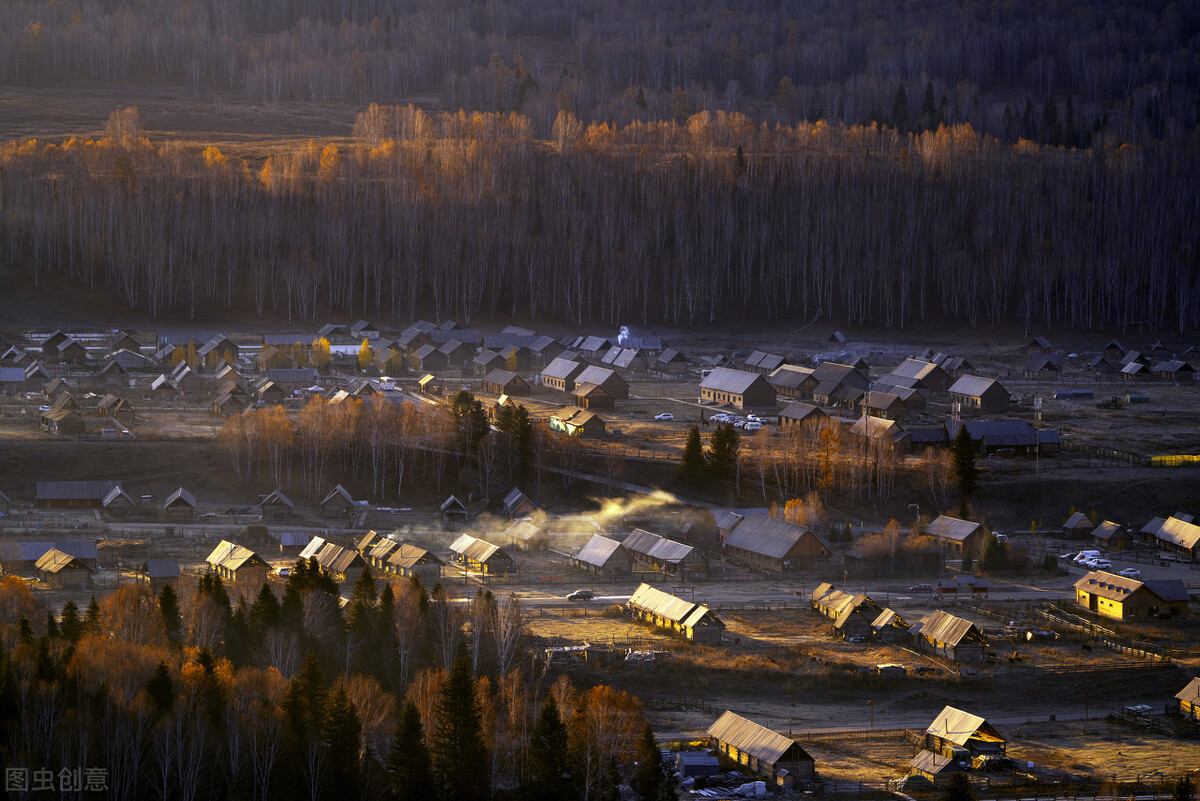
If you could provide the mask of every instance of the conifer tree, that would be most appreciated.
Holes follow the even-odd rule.
[[[674,776],[666,770],[659,747],[655,741],[651,726],[647,723],[637,747],[636,768],[630,784],[641,801],[674,801],[676,796]]]
[[[712,477],[719,479],[731,478],[736,470],[740,437],[738,430],[730,423],[724,423],[719,425],[710,438],[710,447],[707,454],[709,471]]]
[[[468,656],[463,652],[455,659],[442,690],[438,705],[438,724],[433,737],[433,753],[435,770],[441,786],[443,797],[457,801],[482,801],[488,796],[487,750],[480,733],[480,715]]]
[[[323,735],[328,761],[330,786],[337,788],[338,797],[354,798],[358,795],[361,778],[359,767],[359,753],[361,742],[361,721],[354,706],[350,701],[344,686],[339,685],[329,699],[324,722]]]
[[[976,443],[970,436],[965,425],[961,424],[951,446],[954,476],[959,491],[960,499],[960,517],[966,518],[968,511],[968,501],[974,494],[978,485],[978,468],[975,462],[978,448]]]
[[[183,628],[182,618],[176,592],[170,584],[165,584],[159,594],[158,604],[165,632],[169,642],[173,645],[179,644]]]
[[[578,796],[578,779],[571,767],[568,730],[561,718],[554,695],[550,694],[547,698],[530,737],[529,748],[529,774],[526,788],[529,801],[551,801],[566,800]]]
[[[69,600],[63,606],[61,615],[60,632],[62,637],[71,642],[77,642],[82,631],[83,623],[79,616],[77,604],[73,601]]]
[[[704,454],[698,425],[694,424],[689,428],[681,459],[679,470],[679,479],[688,484],[695,484],[703,478],[705,470]]]
[[[435,797],[435,782],[429,750],[425,745],[420,714],[414,703],[410,701],[405,706],[390,748],[386,766],[389,774],[391,787],[397,801],[424,801]]]
[[[167,666],[164,662],[160,661],[146,684],[145,688],[150,699],[158,710],[163,713],[169,712],[173,705],[174,699],[174,686]]]

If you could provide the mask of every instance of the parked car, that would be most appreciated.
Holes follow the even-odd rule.
[[[932,593],[934,589],[932,585],[927,583],[922,583],[909,588],[909,593],[928,594]]]
[[[744,424],[743,429],[749,431],[756,431],[762,429],[762,422],[752,421]]]
[[[762,422],[762,418],[754,414],[748,414],[746,419],[751,422]]]
[[[1140,570],[1135,568],[1127,568],[1119,571],[1118,575],[1124,577],[1134,579],[1140,579],[1142,574]]]
[[[1112,567],[1111,561],[1107,559],[1093,559],[1092,562],[1094,567],[1100,569],[1107,569]]]
[[[674,418],[673,413],[661,413],[656,415],[654,419],[657,420],[673,420]]]
[[[592,591],[584,589],[580,589],[570,593],[566,596],[566,600],[571,601],[586,601],[594,599],[594,594]]]

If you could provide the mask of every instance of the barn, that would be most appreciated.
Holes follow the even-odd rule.
[[[1143,619],[1186,616],[1190,599],[1186,587],[1181,580],[1140,581],[1097,569],[1088,573],[1075,582],[1076,600],[1079,606],[1098,615],[1118,620]]]
[[[946,705],[926,730],[923,744],[924,750],[953,759],[971,761],[976,756],[1005,756],[1007,742],[985,719]]]
[[[934,538],[947,551],[962,555],[980,556],[986,543],[988,534],[985,528],[979,523],[963,520],[943,514],[930,523],[925,533]]]
[[[70,588],[87,589],[92,586],[92,570],[76,557],[52,547],[38,559],[35,565],[36,576],[39,581],[58,588]]]
[[[223,539],[207,557],[206,562],[209,571],[218,575],[221,579],[243,595],[257,594],[270,573],[270,566],[263,558],[248,548]]]
[[[294,504],[278,489],[270,493],[257,505],[264,519],[273,520],[290,519],[294,514]]]
[[[831,551],[825,543],[807,527],[768,517],[764,515],[751,513],[744,516],[736,515],[741,519],[731,523],[730,532],[723,542],[723,549],[730,558],[761,569],[780,573],[805,571],[825,565],[831,556]]]
[[[635,561],[657,571],[683,577],[707,574],[707,560],[693,546],[671,540],[641,529],[634,529],[621,544]]]
[[[40,481],[36,483],[36,497],[35,504],[37,508],[68,508],[101,507],[104,499],[114,487],[120,487],[122,482],[111,480],[97,480],[95,481]]]
[[[952,658],[955,662],[978,661],[982,658],[986,643],[981,631],[971,622],[937,609],[925,620],[920,631],[920,641],[935,652]]]

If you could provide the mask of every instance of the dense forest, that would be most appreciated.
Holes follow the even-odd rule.
[[[297,323],[346,313],[402,321],[426,313],[469,321],[483,314],[570,321],[720,323],[751,317],[896,326],[948,318],[980,324],[1019,320],[1030,325],[1195,327],[1200,320],[1200,168],[1193,148],[1164,141],[1138,147],[1113,139],[1084,150],[1019,142],[1010,146],[965,124],[914,134],[887,127],[757,123],[742,114],[696,112],[680,123],[585,124],[567,111],[558,113],[549,142],[533,138],[531,121],[518,114],[426,114],[417,108],[373,107],[360,114],[351,146],[312,143],[269,157],[262,168],[173,142],[154,143],[139,135],[136,111],[116,112],[103,139],[12,143],[0,147],[0,201],[4,256],[42,282],[67,278],[112,291],[133,309],[191,315],[208,306],[274,311]]]
[[[1085,144],[1094,130],[1108,129],[1136,143],[1184,134],[1195,126],[1200,75],[1200,8],[1191,3],[1150,0],[987,1],[938,0],[898,3],[888,0],[750,0],[646,3],[591,0],[195,0],[183,4],[144,0],[13,0],[0,6],[0,85],[73,85],[82,79],[107,82],[174,81],[202,96],[216,90],[237,92],[252,101],[337,100],[362,104],[420,97],[434,106],[523,113],[539,137],[547,137],[558,110],[567,109],[586,122],[679,119],[684,111],[744,111],[772,121],[888,122],[905,130],[964,123],[1002,138]]]
[[[565,676],[555,680],[528,656],[523,612],[517,599],[481,592],[466,605],[452,602],[438,584],[430,593],[416,581],[377,582],[367,569],[355,580],[345,612],[339,609],[337,583],[316,563],[299,562],[278,597],[269,585],[235,598],[213,574],[154,595],[145,583],[128,584],[82,610],[69,601],[57,615],[39,607],[23,580],[9,576],[0,583],[0,751],[13,797],[43,797],[16,791],[46,789],[63,798],[84,797],[77,791],[104,785],[110,799],[400,799],[407,801],[511,799],[596,801],[617,798],[617,785],[627,785],[645,801],[667,799],[671,783],[638,699],[603,685],[576,689]]]

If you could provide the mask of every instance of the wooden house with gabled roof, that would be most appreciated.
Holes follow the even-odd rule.
[[[574,389],[576,377],[588,366],[587,362],[579,356],[568,358],[564,356],[557,356],[541,371],[541,382],[546,387],[563,392],[568,392]]]
[[[920,644],[936,653],[951,658],[956,662],[977,661],[982,658],[986,645],[986,641],[981,631],[971,622],[938,609],[923,621],[920,631]]]
[[[81,560],[56,548],[50,548],[35,563],[35,572],[38,580],[51,586],[62,588],[88,589],[92,587],[92,570]]]
[[[796,782],[811,781],[815,776],[815,761],[797,742],[730,711],[725,711],[709,728],[707,733],[720,757],[724,762],[763,778],[769,783],[789,788]]]
[[[738,515],[721,546],[728,557],[760,569],[780,573],[791,573],[818,568],[826,564],[832,553],[828,546],[807,527],[759,514]]]
[[[1186,719],[1194,724],[1200,724],[1200,677],[1192,679],[1183,689],[1174,696],[1179,703],[1179,712]]]
[[[194,518],[197,510],[197,500],[193,494],[181,486],[171,493],[164,502],[163,507],[167,517],[187,519]]]
[[[595,575],[604,576],[629,576],[632,572],[632,559],[619,541],[597,534],[596,533],[572,559],[572,564],[579,569]]]
[[[349,492],[339,483],[323,498],[319,505],[323,517],[330,518],[348,517],[354,506],[354,502]]]
[[[223,539],[207,557],[206,562],[209,571],[216,574],[226,583],[243,595],[257,594],[270,573],[270,565],[260,556],[248,548]]]
[[[490,575],[508,575],[517,572],[516,562],[502,547],[463,533],[449,547],[455,559],[469,569]]]
[[[725,624],[706,606],[675,596],[643,583],[633,592],[625,606],[635,618],[651,623],[656,627],[675,633],[690,641],[705,644],[720,644]]]
[[[923,745],[925,750],[953,759],[959,759],[963,750],[971,757],[982,756],[1005,756],[1007,742],[994,727],[983,718],[946,705],[926,730]]]
[[[100,502],[106,517],[114,518],[127,517],[136,510],[136,501],[119,485],[112,488]]]
[[[276,520],[289,519],[294,515],[295,509],[294,503],[289,500],[280,490],[276,489],[264,497],[257,506],[265,519]]]
[[[724,368],[715,368],[700,382],[700,400],[716,404],[729,405],[739,409],[773,409],[776,405],[776,391],[762,374]]]

